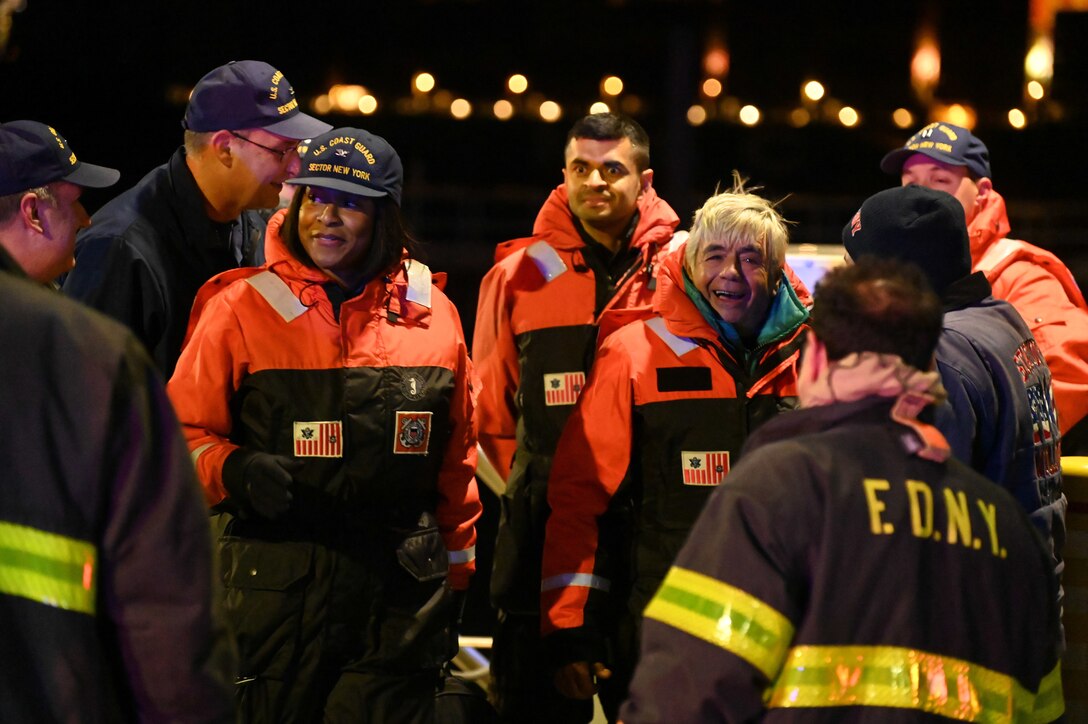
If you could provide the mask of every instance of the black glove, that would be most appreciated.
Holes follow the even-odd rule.
[[[303,461],[286,456],[255,452],[246,461],[242,470],[240,481],[230,485],[224,475],[224,481],[231,496],[240,507],[252,510],[266,519],[275,520],[284,514],[289,508],[292,498],[290,488],[293,481],[293,474],[301,468]]]

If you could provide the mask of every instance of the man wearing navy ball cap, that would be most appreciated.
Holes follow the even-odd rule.
[[[0,269],[27,276],[42,284],[49,284],[74,265],[73,250],[77,231],[89,225],[90,221],[79,199],[84,188],[101,188],[113,185],[120,178],[117,170],[82,162],[64,139],[53,127],[39,122],[24,120],[0,124]]]
[[[196,292],[210,277],[231,268],[263,262],[263,220],[252,211],[277,207],[281,185],[299,171],[297,142],[330,130],[331,126],[301,112],[293,87],[279,70],[261,61],[247,60],[228,63],[207,73],[194,88],[183,119],[184,147],[177,150],[168,162],[150,172],[136,186],[110,202],[93,217],[94,226],[80,234],[76,247],[76,267],[64,281],[64,292],[126,323],[140,338],[165,376],[170,376],[180,352]]]
[[[982,271],[992,286],[994,296],[1012,304],[1024,319],[1040,347],[1053,374],[1054,392],[1066,455],[1088,453],[1088,305],[1070,270],[1051,252],[1010,236],[1010,226],[1004,199],[993,187],[989,150],[983,142],[968,129],[949,123],[937,122],[926,125],[907,140],[904,146],[888,153],[881,161],[882,171],[899,176],[903,185],[913,184],[953,194],[963,207],[969,234],[972,271]]]

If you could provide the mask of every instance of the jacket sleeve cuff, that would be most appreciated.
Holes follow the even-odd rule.
[[[243,448],[237,448],[228,455],[224,461],[222,469],[222,475],[223,485],[227,492],[229,498],[234,498],[235,506],[245,501],[237,500],[239,491],[244,490],[244,473],[249,462],[256,456],[257,452]]]

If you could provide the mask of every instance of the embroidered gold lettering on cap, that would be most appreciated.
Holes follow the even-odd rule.
[[[323,421],[301,422],[295,421],[293,430],[294,454],[298,457],[319,457],[338,458],[342,457],[343,444],[342,439],[342,421]]]
[[[283,73],[277,70],[271,78],[271,85],[269,91],[269,98],[272,100],[277,100],[279,90],[278,85],[284,77]]]
[[[681,456],[683,484],[697,486],[717,486],[724,480],[729,471],[730,455],[728,451],[682,451]]]
[[[585,372],[578,371],[576,372],[550,373],[544,375],[545,406],[573,405],[576,401],[585,384]]]
[[[397,411],[394,435],[394,444],[393,453],[398,454],[413,454],[424,455],[428,454],[429,439],[431,431],[431,424],[433,413],[428,411]]]

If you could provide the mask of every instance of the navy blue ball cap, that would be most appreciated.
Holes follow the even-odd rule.
[[[970,274],[972,268],[964,210],[957,199],[948,193],[913,185],[908,185],[884,190],[868,198],[842,232],[842,241],[851,258],[856,260],[866,255],[887,259],[897,259],[913,263],[920,267],[937,293],[942,296],[950,284]]]
[[[0,124],[0,196],[18,193],[59,181],[66,181],[83,187],[100,188],[111,186],[120,178],[120,172],[115,169],[86,163],[79,160],[66,141],[54,128],[36,121],[22,120]]]
[[[293,88],[282,73],[265,62],[252,60],[230,62],[211,71],[198,82],[191,95],[182,124],[184,128],[195,132],[232,131],[257,128],[291,139],[303,139],[327,132],[332,126],[301,112]]]
[[[936,160],[955,166],[965,166],[971,174],[979,178],[991,178],[991,173],[988,149],[982,141],[972,134],[970,130],[950,123],[936,122],[928,125],[910,137],[903,147],[890,152],[881,161],[880,168],[886,173],[897,175],[901,173],[904,162],[913,154],[920,153]]]
[[[290,184],[327,188],[373,198],[389,196],[399,207],[403,182],[403,168],[399,155],[385,139],[361,129],[343,127],[305,141],[299,147],[301,166],[298,177],[286,181]]]

